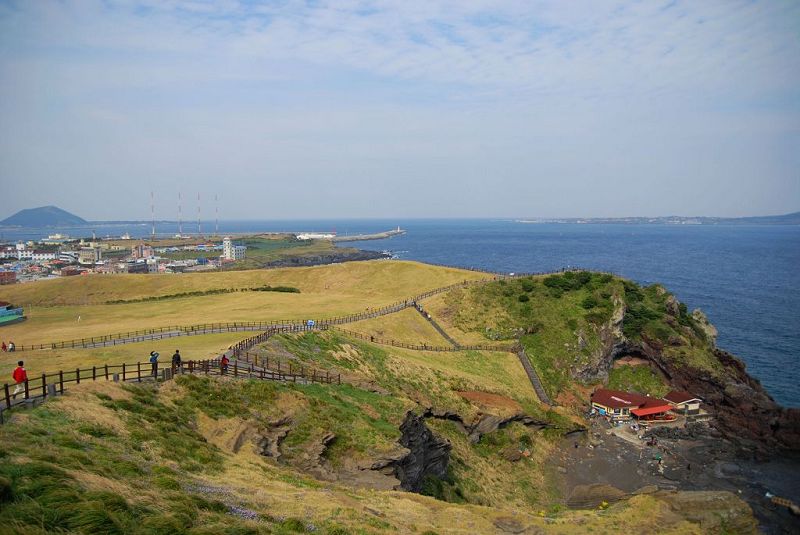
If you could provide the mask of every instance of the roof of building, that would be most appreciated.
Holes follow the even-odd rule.
[[[667,412],[673,408],[667,404],[658,404],[660,405],[647,406],[640,408],[632,409],[631,413],[638,417]]]
[[[672,390],[663,398],[666,400],[676,404],[684,403],[690,401],[702,401],[701,399],[685,391],[676,391]]]
[[[636,408],[645,404],[650,398],[639,394],[621,391],[605,389],[602,388],[595,391],[591,397],[592,401],[601,405],[612,408]]]

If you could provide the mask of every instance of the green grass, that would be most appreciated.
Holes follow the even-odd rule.
[[[624,365],[610,369],[607,387],[613,389],[627,391],[632,391],[659,397],[665,395],[670,389],[656,372],[646,365],[638,365],[634,366]]]
[[[455,327],[468,332],[479,333],[491,340],[519,339],[550,397],[556,397],[574,384],[576,372],[598,359],[604,348],[599,331],[612,317],[616,303],[624,303],[625,311],[622,326],[623,334],[632,342],[645,342],[662,350],[666,356],[683,365],[714,374],[722,373],[709,342],[684,305],[677,304],[677,310],[669,311],[670,294],[658,285],[642,287],[632,282],[604,274],[581,271],[538,277],[502,280],[451,292],[445,298],[446,309]]]

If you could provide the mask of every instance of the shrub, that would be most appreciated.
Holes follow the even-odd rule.
[[[589,295],[582,300],[581,305],[584,309],[591,309],[597,307],[599,303],[598,302],[597,298],[592,295]]]
[[[520,283],[522,288],[525,292],[530,292],[534,290],[535,288],[535,283],[532,279],[528,278],[523,278],[525,279],[521,279]]]
[[[524,303],[528,302],[529,300],[529,298],[527,294],[520,294],[518,297],[518,301]]]

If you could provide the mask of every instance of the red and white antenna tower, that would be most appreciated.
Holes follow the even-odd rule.
[[[181,193],[179,190],[178,195],[178,236],[180,237],[182,234],[182,202]]]
[[[214,197],[215,205],[215,235],[219,235],[218,228],[219,217],[218,202],[218,196],[216,193]]]
[[[197,222],[198,236],[202,236],[201,229],[200,206],[200,194],[198,191],[197,198]]]
[[[151,235],[154,240],[155,236],[155,226],[154,203],[154,192],[151,190],[150,194],[151,206],[150,205],[151,211],[151,221],[152,225],[151,230]]]

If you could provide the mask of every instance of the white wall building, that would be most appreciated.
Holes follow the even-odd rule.
[[[58,253],[55,251],[50,251],[34,250],[33,252],[32,259],[39,262],[43,261],[54,260],[58,257]]]
[[[234,245],[230,237],[226,236],[223,240],[223,258],[227,260],[241,260],[245,258],[246,254],[246,247],[239,245]]]

